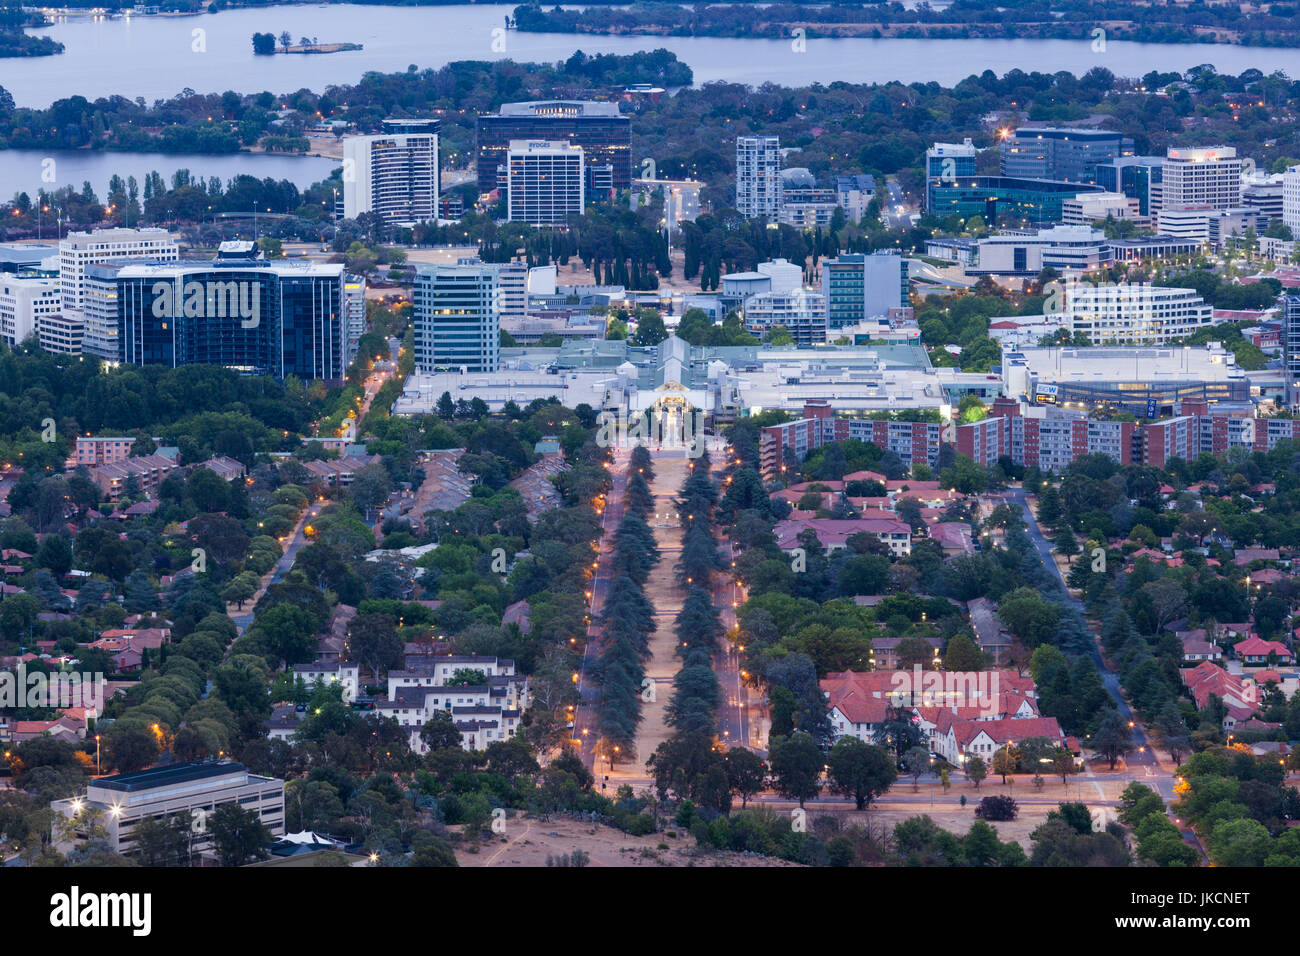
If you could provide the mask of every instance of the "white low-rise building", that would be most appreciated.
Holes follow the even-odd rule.
[[[0,337],[10,347],[17,345],[38,332],[39,323],[45,318],[61,313],[61,298],[58,280],[48,278],[22,277],[9,273],[0,273]]]
[[[420,658],[408,657],[406,670],[388,672],[388,696],[376,706],[378,714],[393,719],[409,733],[411,750],[424,754],[429,750],[420,736],[421,729],[438,712],[449,713],[461,734],[463,747],[468,750],[483,750],[492,743],[512,738],[519,729],[523,712],[529,704],[527,678],[516,674],[513,661],[491,657],[463,656]]]
[[[1063,322],[1070,333],[1085,335],[1095,346],[1162,345],[1174,339],[1186,337],[1214,323],[1212,306],[1204,301],[1194,289],[1173,288],[1142,284],[1099,284],[1071,281],[1063,284]]]
[[[310,689],[317,681],[327,686],[335,684],[341,685],[344,703],[351,703],[358,699],[360,687],[360,665],[353,662],[340,661],[332,662],[318,661],[314,663],[295,665],[293,670],[295,678],[301,677]]]

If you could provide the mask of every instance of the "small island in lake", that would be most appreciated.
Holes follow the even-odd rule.
[[[293,43],[291,35],[287,31],[283,31],[278,38],[273,33],[253,33],[252,42],[255,54],[264,55],[271,55],[279,53],[294,54],[321,54],[362,50],[364,45],[350,42],[336,43],[320,43],[317,37],[301,37],[297,44]]]

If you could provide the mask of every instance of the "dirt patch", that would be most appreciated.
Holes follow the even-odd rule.
[[[506,821],[506,834],[479,843],[457,845],[456,858],[463,867],[545,867],[548,855],[554,858],[580,850],[589,855],[588,866],[617,867],[797,866],[783,860],[727,851],[695,854],[695,839],[679,830],[675,838],[662,833],[637,838],[611,827],[564,818],[543,820],[517,816]]]

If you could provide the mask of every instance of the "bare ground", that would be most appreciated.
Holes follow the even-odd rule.
[[[637,838],[611,827],[564,818],[555,818],[545,821],[517,816],[506,821],[506,833],[477,844],[463,844],[456,847],[456,857],[462,867],[546,867],[546,859],[581,850],[590,855],[589,866],[648,867],[792,866],[796,865],[777,859],[727,852],[694,853],[695,840],[680,830],[675,837],[662,833]]]

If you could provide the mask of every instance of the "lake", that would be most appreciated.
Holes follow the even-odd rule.
[[[324,179],[339,165],[339,161],[320,157],[305,157],[274,154],[233,154],[210,156],[98,151],[0,150],[0,201],[7,201],[20,190],[34,196],[39,188],[51,190],[69,185],[80,191],[84,181],[90,181],[101,202],[105,199],[110,178],[115,173],[125,178],[133,174],[141,184],[148,173],[158,171],[170,184],[173,172],[187,167],[195,177],[218,176],[224,184],[238,174],[248,174],[260,178],[287,179],[302,189]]]
[[[460,59],[558,62],[576,51],[621,53],[664,47],[691,66],[697,84],[718,80],[751,84],[805,85],[816,82],[935,81],[948,85],[989,68],[1000,75],[1012,69],[1082,73],[1100,65],[1120,76],[1139,76],[1151,70],[1180,71],[1208,62],[1222,72],[1292,70],[1300,60],[1297,50],[1202,44],[1154,44],[1111,41],[1102,53],[1093,52],[1091,40],[1012,40],[810,39],[804,52],[795,52],[789,40],[497,33],[514,4],[481,4],[464,6],[406,7],[335,5],[276,6],[179,17],[75,18],[32,30],[65,43],[64,55],[0,60],[0,82],[21,106],[46,106],[58,99],[79,94],[90,98],[113,93],[154,101],[190,88],[199,92],[289,92],[305,87],[319,92],[329,85],[356,82],[367,71],[397,72],[409,67],[436,68]],[[359,42],[364,50],[321,55],[253,55],[251,34],[284,30],[328,42]]]

